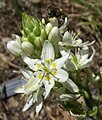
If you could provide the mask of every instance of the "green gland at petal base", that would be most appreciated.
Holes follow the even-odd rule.
[[[24,51],[27,56],[28,54],[28,56],[33,54],[34,52],[34,46],[29,42],[23,42],[21,46],[22,46],[22,50]]]

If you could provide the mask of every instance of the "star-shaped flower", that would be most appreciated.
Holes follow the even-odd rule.
[[[68,58],[69,54],[69,52],[64,55],[64,56],[60,58],[55,60],[55,56],[54,49],[51,43],[50,43],[47,39],[44,43],[41,56],[41,60],[37,59],[32,59],[24,55],[22,56],[23,60],[29,67],[31,69],[34,71],[34,75],[35,77],[33,81],[34,81],[34,82],[30,82],[29,87],[30,88],[32,88],[28,90],[28,86],[26,84],[26,88],[25,86],[27,92],[31,92],[35,88],[35,84],[31,84],[33,83],[36,81],[37,84],[42,86],[44,84],[46,92],[45,93],[45,98],[47,97],[50,91],[53,87],[55,83],[55,81],[60,82],[64,82],[66,81],[68,77],[68,73],[65,70],[61,69],[63,66],[65,62]]]

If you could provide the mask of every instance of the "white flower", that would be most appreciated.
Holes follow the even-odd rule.
[[[88,45],[86,46],[91,45],[96,41],[92,41],[90,44],[89,41],[87,41],[83,43],[82,44],[82,40],[80,38],[79,39],[77,34],[76,36],[76,34],[72,32],[71,35],[67,30],[64,34],[62,41],[63,42],[59,42],[59,45],[62,46],[71,47],[69,46],[76,47],[82,47]]]
[[[25,111],[34,104],[35,104],[36,109],[36,113],[37,113],[41,110],[43,103],[43,93],[44,91],[42,87],[41,89],[41,84],[37,84],[40,82],[36,79],[38,78],[35,78],[32,72],[28,70],[22,69],[20,70],[24,76],[27,80],[25,80],[25,83],[17,88],[15,91],[15,93],[21,93],[29,95],[29,96],[25,105],[22,111]]]
[[[87,67],[89,67],[93,59],[95,52],[94,48],[92,46],[93,53],[89,58],[89,54],[88,47],[84,46],[82,49],[78,49],[78,53],[77,51],[74,56],[74,54],[71,54],[69,58],[66,62],[66,68],[68,71],[72,70],[76,70],[81,69]]]
[[[47,40],[46,40],[43,45],[42,53],[41,56],[41,60],[37,59],[32,59],[24,55],[22,55],[23,60],[29,67],[31,69],[34,71],[34,75],[32,79],[29,81],[27,83],[25,87],[26,92],[31,92],[35,90],[44,84],[45,88],[46,91],[44,95],[45,97],[45,99],[48,95],[50,91],[53,87],[55,83],[55,81],[61,82],[65,82],[68,78],[68,74],[65,70],[61,69],[63,66],[65,62],[68,58],[69,54],[69,52],[65,55],[62,57],[58,59],[54,60],[55,56],[54,53],[54,49],[51,43]]]
[[[22,53],[21,44],[20,37],[17,35],[13,35],[14,39],[15,40],[10,41],[7,43],[7,47],[12,54],[16,56],[18,56]]]

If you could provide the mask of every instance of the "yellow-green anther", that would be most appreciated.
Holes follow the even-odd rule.
[[[34,46],[29,42],[23,42],[21,46],[23,51],[26,53],[24,54],[31,55],[34,53]]]

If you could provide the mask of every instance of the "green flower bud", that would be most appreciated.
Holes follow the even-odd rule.
[[[52,27],[53,27],[51,23],[49,23],[47,24],[45,30],[46,28],[46,33],[49,34],[52,29]]]
[[[41,32],[41,36],[45,41],[47,38],[47,34],[44,28],[43,30],[42,28]]]
[[[48,41],[49,39],[52,43],[56,43],[55,44],[59,42],[60,38],[60,33],[58,27],[53,27],[50,33],[49,32]]]
[[[33,30],[33,33],[37,36],[39,36],[41,32],[40,28],[39,27],[35,27]]]
[[[27,38],[28,38],[28,41],[33,44],[36,37],[36,35],[32,33],[30,33]]]
[[[34,27],[34,22],[32,17],[31,19],[31,15],[28,19],[28,26],[27,26],[30,31],[32,31]]]
[[[23,51],[26,53],[24,54],[31,55],[34,53],[34,46],[29,42],[23,42],[21,46]]]
[[[29,29],[24,27],[23,29],[24,31],[24,35],[27,36],[28,36],[30,32]]]
[[[22,42],[25,42],[29,40],[25,37],[23,37],[21,38]]]
[[[44,40],[42,37],[36,37],[34,43],[35,46],[41,48],[43,44]]]
[[[7,47],[12,54],[16,56],[20,56],[21,52],[22,52],[21,47],[21,42],[19,36],[16,35],[15,38],[16,36],[15,41],[10,41],[7,43]]]
[[[34,26],[34,18],[24,13],[22,15],[22,21],[23,29],[26,28],[28,28],[31,32],[33,30]]]
[[[45,19],[43,17],[41,21],[43,25],[44,23],[45,25]]]

